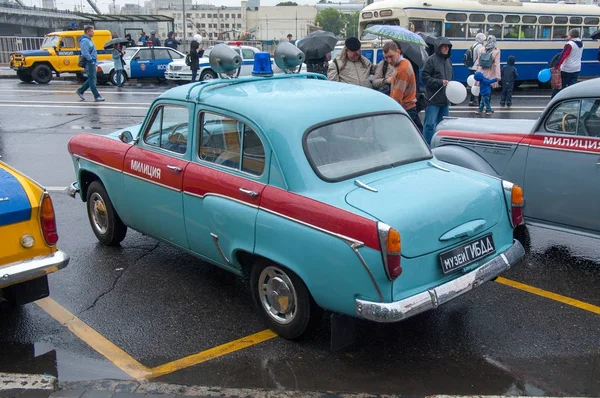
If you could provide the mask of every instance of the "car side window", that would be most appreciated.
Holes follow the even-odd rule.
[[[556,106],[546,120],[545,125],[546,131],[550,133],[565,134],[577,134],[577,131],[579,119],[579,112],[580,100],[575,100],[573,101],[565,101]]]
[[[600,99],[586,99],[581,102],[579,117],[578,135],[594,137],[600,137]]]
[[[184,57],[184,56],[175,51],[171,50],[168,50],[169,54],[171,59],[183,59]]]
[[[199,159],[228,167],[258,176],[262,175],[265,167],[265,154],[264,147],[256,132],[244,123],[228,117],[212,113],[206,112],[201,114],[201,139],[199,149]]]
[[[150,49],[143,49],[139,50],[135,57],[139,57],[138,61],[148,61],[152,60],[152,56],[151,51]]]
[[[180,154],[185,154],[187,147],[189,116],[189,109],[185,107],[167,105],[156,107],[153,114],[151,123],[144,133],[144,142],[148,145],[157,147]]]
[[[75,48],[75,42],[73,37],[63,37],[61,41],[62,42],[61,47],[62,48]]]
[[[255,54],[252,50],[243,48],[242,51],[242,58],[245,60],[252,60],[255,58]]]
[[[171,59],[171,58],[168,51],[165,49],[155,49],[154,52],[155,59],[160,60],[162,60]]]

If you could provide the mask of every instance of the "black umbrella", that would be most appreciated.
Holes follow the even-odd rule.
[[[318,31],[311,33],[301,40],[298,47],[305,55],[305,60],[316,60],[325,57],[327,53],[331,52],[335,47],[338,40],[333,33],[325,31]]]
[[[113,47],[116,44],[122,44],[129,43],[129,40],[122,38],[117,38],[109,40],[104,46],[104,49],[108,49]]]
[[[600,30],[598,30],[591,35],[591,39],[596,40],[600,39]]]
[[[418,33],[425,41],[428,47],[428,54],[431,55],[434,53],[435,44],[435,40],[438,38],[434,34],[422,32],[418,32]]]
[[[423,46],[411,43],[396,43],[399,44],[402,52],[403,56],[416,64],[420,68],[422,68],[426,61],[429,55],[426,50]]]

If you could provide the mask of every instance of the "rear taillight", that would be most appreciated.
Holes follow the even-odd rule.
[[[402,274],[401,261],[401,238],[399,232],[393,228],[383,223],[378,222],[378,231],[382,255],[385,271],[388,278],[393,281]]]
[[[510,196],[510,214],[511,224],[513,228],[518,226],[524,224],[523,212],[524,200],[523,195],[523,191],[521,187],[517,185],[507,181],[502,181],[503,186],[504,190],[508,192]]]
[[[44,192],[40,208],[40,223],[43,237],[45,241],[48,246],[55,246],[58,240],[58,236],[56,226],[55,215],[52,202],[50,196]]]

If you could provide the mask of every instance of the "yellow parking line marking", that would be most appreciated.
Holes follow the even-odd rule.
[[[584,302],[554,293],[518,282],[501,277],[497,277],[496,282],[505,285],[556,301],[600,315],[600,307]]]
[[[275,333],[268,329],[224,344],[174,361],[151,369],[151,374],[148,378],[153,378],[167,374],[192,366],[238,351],[271,339],[278,337]]]
[[[138,379],[142,379],[151,374],[151,370],[138,362],[125,352],[86,324],[51,298],[49,297],[36,301],[37,305],[62,325],[66,327],[74,334],[92,348],[133,378]]]

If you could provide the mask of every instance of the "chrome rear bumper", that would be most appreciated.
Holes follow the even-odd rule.
[[[80,192],[78,182],[73,182],[68,189],[68,195],[72,197],[73,198],[75,198],[76,194]]]
[[[69,261],[69,256],[65,253],[61,251],[57,251],[49,255],[35,257],[25,260],[8,264],[0,267],[0,288],[6,287],[47,275],[60,269],[66,267]]]
[[[437,307],[493,279],[523,258],[525,254],[523,247],[516,239],[512,246],[506,251],[474,270],[453,280],[431,289],[399,301],[388,303],[373,302],[356,299],[356,313],[358,317],[377,322],[393,322],[400,321],[420,313]]]

